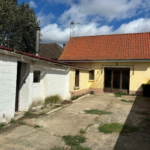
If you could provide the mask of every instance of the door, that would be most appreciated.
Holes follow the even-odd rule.
[[[104,84],[104,92],[124,92],[129,93],[129,81],[130,75],[129,77],[130,69],[122,68],[124,69],[120,68],[105,68],[105,73],[104,77],[105,75]]]
[[[19,100],[19,94],[20,86],[20,82],[21,68],[21,62],[17,62],[17,74],[16,87],[16,96],[15,107],[15,111],[18,111],[18,108],[19,104],[18,106]]]

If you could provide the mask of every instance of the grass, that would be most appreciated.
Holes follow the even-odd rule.
[[[0,123],[0,130],[4,128],[5,124],[6,123]]]
[[[33,115],[33,114],[29,111],[28,111],[24,113],[24,117],[27,117],[25,118],[30,117]]]
[[[76,145],[78,146],[74,146],[72,150],[91,150],[91,148],[80,146],[82,145]]]
[[[36,129],[37,128],[41,128],[42,126],[35,124],[34,128]]]
[[[15,123],[17,121],[13,118],[12,118],[9,123]]]
[[[98,129],[99,131],[104,133],[107,134],[117,132],[121,133],[119,132],[125,133],[136,132],[139,130],[137,129],[139,128],[130,126],[117,123],[112,123],[110,124],[104,124],[99,126]]]
[[[53,96],[47,97],[45,100],[45,106],[48,104],[54,104],[60,101],[61,99],[59,95],[55,95]]]
[[[134,94],[130,94],[123,92],[116,92],[115,95],[115,97],[120,97],[124,95],[129,96],[137,96],[133,93]]]
[[[124,102],[128,102],[133,103],[135,101],[129,100],[122,99],[121,101]]]
[[[79,132],[82,134],[86,133],[86,129],[81,128]]]
[[[25,125],[25,122],[21,120],[17,122],[21,125]]]
[[[75,136],[69,135],[65,136],[63,136],[63,139],[67,145],[72,146],[78,146],[81,144],[79,143],[83,143],[86,142],[86,138],[84,136],[78,135]]]
[[[100,115],[107,114],[112,114],[112,112],[110,112],[102,110],[94,109],[90,109],[92,110],[85,110],[83,111],[87,114],[100,114],[98,115],[102,114]]]
[[[53,148],[50,149],[52,150],[65,150],[65,148],[63,147],[56,146]]]
[[[128,93],[122,92],[116,92],[115,95],[115,97],[121,97],[123,95],[130,95]]]

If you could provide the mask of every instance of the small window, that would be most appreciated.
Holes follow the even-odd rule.
[[[89,80],[94,80],[94,70],[90,70],[92,71],[89,71]]]
[[[75,75],[75,87],[79,87],[79,70],[76,70]]]
[[[40,71],[35,70],[34,72],[33,79],[33,83],[39,83],[40,81]]]

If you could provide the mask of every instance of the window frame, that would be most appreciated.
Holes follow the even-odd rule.
[[[90,70],[89,73],[89,80],[94,80],[95,78],[95,71],[94,70]],[[92,73],[94,74],[92,75],[93,77],[92,79],[91,74]]]
[[[33,73],[33,84],[37,84],[40,83],[41,79],[41,71],[39,70],[34,70]],[[36,72],[40,73],[38,75],[38,81],[35,81],[35,72]]]

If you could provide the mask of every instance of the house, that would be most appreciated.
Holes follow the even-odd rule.
[[[86,78],[86,80],[88,83],[84,88],[80,88],[80,83],[78,84],[73,83],[76,88],[70,91],[75,95],[83,91],[94,91],[95,93],[112,92],[118,92],[116,91],[126,92],[131,94],[133,93],[137,95],[143,95],[143,91],[142,84],[146,82],[146,84],[150,82],[150,32],[146,33],[125,34],[107,35],[89,36],[77,37],[71,37],[67,45],[59,59],[60,61],[70,63],[82,67],[90,68],[88,82]],[[78,75],[80,81],[81,74],[77,70],[74,72],[72,72],[72,76]]]
[[[63,48],[57,44],[55,43],[42,43],[41,42],[40,47],[38,54],[39,56],[51,59],[58,60],[58,59],[61,55],[63,51]]]
[[[5,48],[0,46],[0,95],[1,93],[0,100],[0,122],[7,122],[14,118],[15,112],[20,111],[28,111],[32,106],[37,105],[44,102],[45,98],[49,96],[58,95],[60,96],[62,100],[71,98],[70,87],[72,89],[71,80],[70,72],[74,70],[79,70],[81,75],[85,73],[88,74],[89,69],[84,68],[75,66],[71,64],[64,63],[54,60],[35,55],[15,50],[9,48]]]

